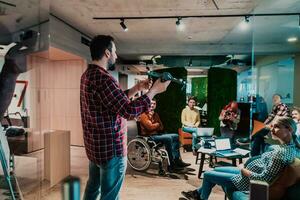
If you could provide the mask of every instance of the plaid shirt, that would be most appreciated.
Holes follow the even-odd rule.
[[[240,191],[249,191],[250,180],[256,180],[265,181],[269,184],[271,184],[279,174],[285,167],[293,162],[296,157],[299,157],[300,153],[298,148],[293,144],[283,145],[272,145],[267,152],[264,153],[259,157],[249,162],[245,168],[251,171],[250,177],[247,177],[241,174],[241,173],[234,176],[231,179],[236,187]]]
[[[80,98],[81,114],[84,138],[85,149],[89,160],[98,165],[103,164],[111,159],[115,156],[126,156],[127,150],[127,139],[126,134],[127,130],[125,118],[128,119],[132,119],[144,112],[150,107],[150,99],[145,95],[142,96],[134,101],[130,101],[125,93],[121,90],[116,81],[106,70],[96,65],[91,64],[83,74],[81,78],[80,93]]]
[[[281,103],[277,105],[274,105],[271,112],[268,117],[265,121],[264,124],[268,124],[272,122],[273,119],[277,116],[289,116],[289,109],[286,104],[282,103]]]

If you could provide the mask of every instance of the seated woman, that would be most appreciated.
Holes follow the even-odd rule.
[[[255,159],[251,159],[244,168],[230,167],[223,167],[215,168],[214,170],[205,172],[204,175],[202,187],[196,190],[187,192],[182,192],[183,195],[189,199],[201,200],[202,199],[208,199],[212,189],[215,185],[219,185],[226,189],[229,195],[234,191],[238,190],[241,191],[249,191],[250,180],[258,180],[265,181],[270,184],[285,167],[293,162],[295,158],[300,156],[300,145],[295,134],[297,128],[294,120],[288,117],[279,117],[275,119],[271,129],[272,138],[279,141],[281,145],[272,145],[270,149]]]
[[[193,154],[196,155],[197,145],[197,144],[199,141],[197,137],[197,134],[198,128],[200,124],[200,115],[199,111],[195,108],[196,102],[196,101],[195,97],[191,96],[193,97],[189,97],[188,102],[188,106],[182,110],[181,117],[181,121],[183,126],[182,129],[185,132],[191,133],[192,135],[192,146]]]
[[[182,169],[184,167],[190,166],[190,164],[188,163],[183,162],[180,155],[179,146],[179,139],[178,134],[166,133],[161,133],[163,130],[163,125],[157,113],[155,113],[156,104],[156,100],[152,98],[151,103],[151,105],[149,111],[142,113],[140,116],[141,135],[145,136],[149,136],[156,142],[160,142],[164,144],[168,153],[168,154],[170,161],[170,166],[168,167],[168,171],[171,172]]]
[[[235,131],[237,130],[237,126],[240,121],[240,110],[238,109],[238,105],[235,101],[231,102],[223,108],[221,112],[219,117],[220,123],[220,128],[221,136],[223,137],[227,137],[231,139],[231,143],[234,144],[234,139]]]

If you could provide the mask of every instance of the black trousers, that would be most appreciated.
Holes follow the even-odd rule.
[[[264,128],[258,132],[252,137],[251,146],[251,156],[257,156],[264,152],[264,151],[266,144],[264,140],[266,138],[264,138],[270,131],[269,129],[265,128]]]

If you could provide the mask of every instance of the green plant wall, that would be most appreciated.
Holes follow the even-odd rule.
[[[165,129],[165,132],[172,133],[177,133],[179,128],[182,126],[181,121],[181,112],[184,107],[185,109],[186,103],[186,88],[182,88],[182,86],[176,83],[171,82],[166,92],[156,95],[155,97],[157,101],[157,106],[156,111],[159,115],[161,119]],[[187,76],[187,72],[185,68],[181,68],[177,67],[179,68],[170,68],[158,70],[154,70],[160,73],[164,72],[168,72],[172,74],[172,76],[176,78],[185,80],[186,82]]]
[[[237,95],[237,75],[236,71],[229,69],[219,68],[213,67],[208,70],[208,89],[207,100],[208,112],[208,127],[215,127],[215,134],[220,136],[220,122],[218,118],[221,111],[223,107],[231,101],[236,101]]]
[[[199,77],[195,78],[192,78],[191,81],[191,94],[196,97],[199,104],[199,107],[203,107],[203,106],[207,101],[207,91],[208,77]]]

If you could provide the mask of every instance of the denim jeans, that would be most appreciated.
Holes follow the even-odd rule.
[[[90,161],[89,166],[89,176],[85,190],[84,196],[83,200],[96,200],[100,193],[100,200],[119,200],[119,193],[124,180],[126,171],[127,161],[126,157],[114,157],[106,163],[99,166],[94,163]]]
[[[216,167],[214,170],[205,172],[204,175],[202,187],[198,188],[198,193],[201,194],[201,199],[208,199],[212,189],[215,185],[220,185],[227,193],[227,191],[231,193],[236,190],[237,190],[232,181],[231,178],[237,174],[241,173],[239,168],[235,167]]]
[[[152,135],[151,137],[156,143],[159,142],[163,143],[165,146],[169,156],[170,162],[174,161],[178,159],[179,159],[180,155],[179,148],[180,147],[179,142],[179,138],[178,134],[168,133],[164,133],[166,134],[158,135]]]
[[[184,127],[181,129],[185,132],[191,133],[192,135],[192,148],[193,150],[197,150],[198,149],[197,144],[199,143],[198,134],[198,129],[193,127]]]

